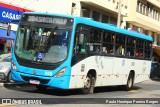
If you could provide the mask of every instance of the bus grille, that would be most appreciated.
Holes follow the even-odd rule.
[[[46,84],[51,80],[49,79],[41,79],[37,77],[30,77],[21,75],[22,79],[26,81],[26,82],[30,82],[28,81],[31,80],[31,79],[40,81],[41,84]]]

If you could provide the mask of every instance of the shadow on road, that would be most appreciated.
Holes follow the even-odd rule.
[[[160,82],[160,78],[149,78],[153,81]]]
[[[48,88],[44,90],[37,90],[35,86],[30,84],[24,83],[6,83],[5,82],[4,87],[10,90],[19,91],[30,93],[36,93],[48,95],[63,96],[78,95],[82,94],[81,91],[81,89],[77,89],[65,90],[60,89]],[[108,87],[101,87],[95,88],[94,93],[100,93],[111,92],[124,91],[124,87],[120,86],[110,86]],[[134,85],[133,90],[138,90],[142,88],[136,86],[135,86]]]

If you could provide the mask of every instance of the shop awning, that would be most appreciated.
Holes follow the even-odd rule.
[[[14,40],[16,37],[16,32],[15,31],[11,31],[10,34],[10,36],[7,36],[7,30],[5,29],[0,29],[0,39],[9,40]]]
[[[157,47],[153,48],[153,57],[155,57],[160,58],[160,47],[159,46],[155,46]]]
[[[155,50],[156,53],[159,57],[160,55],[160,50],[156,49]]]

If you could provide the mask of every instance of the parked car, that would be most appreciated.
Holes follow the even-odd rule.
[[[0,57],[0,62],[4,60],[4,58],[11,56],[11,53],[4,53],[6,54],[1,54]]]
[[[151,65],[151,67],[150,78],[152,79],[156,78],[160,78],[160,63],[153,61]]]
[[[4,55],[0,56],[0,80],[2,81],[6,81],[11,82],[11,53],[10,55],[8,54],[9,55]],[[3,57],[2,58],[2,56],[3,56]]]

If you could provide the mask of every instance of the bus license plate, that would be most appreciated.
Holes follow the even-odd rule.
[[[39,84],[41,83],[37,80],[30,80],[29,83],[38,85]]]

